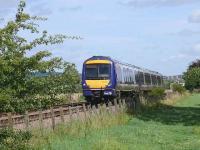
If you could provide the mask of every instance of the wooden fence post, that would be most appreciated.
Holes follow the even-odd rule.
[[[122,104],[122,111],[125,111],[127,108],[126,104],[125,99],[123,99],[121,100]]]
[[[123,99],[121,99],[121,110],[124,111],[125,111],[126,107],[123,101]]]
[[[13,126],[12,113],[10,111],[8,114],[7,112],[8,120],[8,124],[9,128],[13,128]]]
[[[136,99],[136,113],[140,111],[140,108],[141,104],[144,100],[143,92],[140,92],[139,95],[139,99]]]
[[[102,113],[103,109],[103,105],[101,105],[99,104],[98,108],[100,116]]]
[[[118,111],[121,112],[122,112],[122,106],[121,99],[119,99],[118,102]]]
[[[118,110],[118,108],[117,99],[114,99],[115,111],[116,113]]]
[[[69,108],[70,122],[72,119],[72,109],[70,105]]]
[[[28,111],[25,111],[25,122],[26,130],[29,130],[29,116]]]
[[[122,106],[122,102],[120,98],[119,100],[119,106],[121,109]]]
[[[60,110],[60,114],[61,122],[64,123],[64,116],[63,107],[60,107],[59,110]]]
[[[98,106],[99,109],[101,105],[100,104],[96,105]]]
[[[122,100],[122,105],[125,106],[126,104],[125,99]]]
[[[95,116],[96,112],[97,114],[96,107],[94,104],[92,107],[92,111]]]
[[[42,110],[39,110],[39,124],[41,131],[43,128],[43,117]]]
[[[133,108],[135,112],[136,110],[136,100],[134,100],[133,103]]]
[[[76,109],[77,119],[79,118],[79,107],[77,105]]]
[[[112,103],[110,101],[108,104],[108,112],[111,113],[112,113]]]
[[[55,127],[55,120],[54,111],[52,107],[50,108],[51,112],[51,116],[52,124],[52,128],[54,131]]]
[[[104,109],[106,109],[106,104],[104,103],[102,107]]]
[[[107,108],[105,103],[104,103],[101,108],[101,113],[106,113]]]
[[[101,110],[101,105],[99,104],[98,103],[97,112],[99,115]]]
[[[70,103],[72,100],[72,94],[70,92]]]
[[[90,117],[92,112],[91,109],[91,105],[88,105],[87,107],[89,114],[88,116]]]
[[[84,114],[85,120],[87,116],[86,115],[86,106],[87,105],[83,104],[83,108]]]

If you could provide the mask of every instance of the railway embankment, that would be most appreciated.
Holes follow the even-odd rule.
[[[52,149],[51,144],[54,140],[54,138],[58,138],[62,139],[62,137],[67,136],[70,138],[76,139],[83,138],[87,138],[90,134],[94,132],[102,129],[109,128],[116,125],[124,125],[129,121],[129,117],[126,113],[126,108],[125,103],[126,102],[122,101],[117,104],[116,101],[114,106],[110,102],[108,106],[104,105],[98,105],[98,108],[94,106],[91,108],[89,104],[87,107],[79,107],[81,106],[76,107],[74,114],[73,111],[69,114],[64,117],[66,118],[61,118],[61,116],[57,117],[54,121],[52,120],[44,125],[45,122],[41,120],[33,122],[38,125],[31,128],[24,128],[27,129],[22,132],[17,130],[8,130],[4,128],[1,133],[5,136],[3,141],[0,140],[0,148],[2,146],[8,148],[13,147],[14,143],[18,143],[20,147],[15,147],[15,149]],[[55,149],[68,149],[66,145],[65,147],[58,147]],[[53,123],[56,123],[52,130],[48,125],[52,128]],[[26,139],[27,132],[30,138]],[[15,135],[18,135],[19,138],[15,138]],[[12,140],[8,143],[7,140]],[[82,111],[79,109],[82,108]],[[22,138],[23,140],[19,140]],[[24,136],[25,133],[25,138]]]
[[[79,109],[75,108],[72,114],[67,114],[68,110],[63,110],[65,115],[63,119],[59,107],[54,112],[55,120],[52,120],[52,116],[50,114],[50,118],[42,121],[39,114],[37,121],[34,121],[35,125],[28,128],[24,125],[25,132],[30,133],[30,139],[19,143],[25,143],[19,146],[35,149],[150,149],[174,149],[189,148],[190,146],[195,149],[200,146],[200,142],[197,141],[200,137],[200,126],[199,122],[200,106],[200,94],[191,94],[183,95],[175,94],[169,99],[162,101],[156,105],[146,105],[146,108],[134,115],[127,114],[127,106],[133,109],[129,103],[123,103],[126,101],[121,101],[120,103],[106,107],[106,105],[99,105],[98,108],[87,106],[84,109],[84,105],[79,106]],[[0,140],[0,146],[3,145],[11,146],[18,142],[18,139],[8,135],[2,143]],[[55,122],[54,130],[50,129]],[[16,131],[19,137],[18,131]]]
[[[177,98],[174,103],[166,104],[164,103],[158,107],[154,107],[153,109],[147,109],[139,114],[133,117],[128,116],[128,122],[125,118],[126,114],[121,114],[116,116],[105,114],[102,117],[90,119],[86,123],[80,122],[73,122],[72,128],[66,125],[59,128],[57,128],[56,132],[45,133],[45,136],[37,136],[32,139],[32,144],[39,149],[89,149],[112,149],[110,150],[119,149],[137,149],[141,150],[146,149],[163,150],[174,149],[178,150],[187,149],[199,149],[200,145],[200,100],[200,94],[193,94]]]

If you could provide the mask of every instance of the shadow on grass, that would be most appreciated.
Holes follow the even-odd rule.
[[[154,121],[169,125],[182,124],[186,126],[200,125],[200,108],[196,107],[180,107],[164,105],[160,105],[159,107],[155,108],[147,108],[139,114],[136,117],[139,119],[146,121]]]

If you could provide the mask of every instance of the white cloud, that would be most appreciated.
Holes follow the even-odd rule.
[[[177,32],[171,33],[169,33],[169,35],[176,36],[187,37],[194,36],[198,36],[199,35],[200,37],[200,30],[194,30],[188,29],[184,29]]]
[[[121,4],[126,6],[139,7],[156,7],[171,6],[179,6],[181,5],[195,3],[200,2],[199,0],[123,0],[123,1],[121,0],[120,3]]]
[[[200,10],[197,10],[195,11],[189,16],[188,21],[194,23],[200,23]]]
[[[197,43],[188,50],[187,50],[180,52],[176,55],[172,55],[166,58],[163,58],[162,61],[164,62],[171,61],[180,60],[192,58],[200,56],[200,43]]]
[[[170,61],[184,59],[186,59],[190,57],[190,55],[182,53],[180,53],[176,55],[172,55],[168,57],[161,60],[161,61],[165,62]]]
[[[188,55],[186,54],[180,53],[176,55],[174,55],[169,57],[170,60],[175,59],[181,59],[188,58]]]

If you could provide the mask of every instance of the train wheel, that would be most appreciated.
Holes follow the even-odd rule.
[[[89,97],[85,97],[86,102],[91,104],[91,99],[93,98]]]

